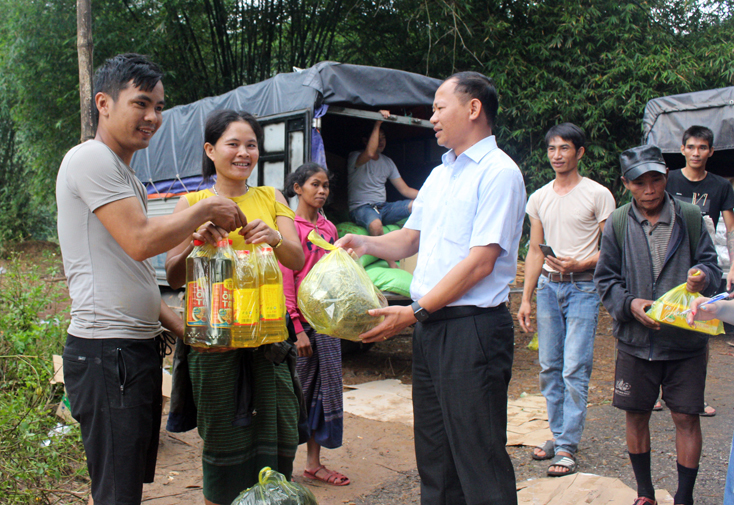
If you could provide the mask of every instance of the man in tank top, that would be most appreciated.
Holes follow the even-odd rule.
[[[578,173],[578,164],[584,154],[585,134],[579,127],[569,122],[553,126],[546,135],[547,156],[557,177],[529,197],[526,210],[531,222],[530,240],[525,266],[525,278],[522,302],[517,318],[524,331],[531,332],[531,300],[537,284],[537,316],[541,391],[546,399],[550,427],[554,438],[533,450],[532,457],[539,460],[552,459],[547,473],[553,477],[574,473],[577,465],[575,456],[585,423],[588,386],[592,368],[594,341],[600,301],[593,283],[593,275],[599,252],[599,240],[605,221],[615,208],[614,198],[608,189]]]

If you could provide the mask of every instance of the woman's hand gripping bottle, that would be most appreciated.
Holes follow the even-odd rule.
[[[228,239],[222,239],[217,244],[217,250],[210,262],[211,294],[211,313],[208,346],[213,347],[231,347],[233,314],[234,282],[233,276],[234,272],[234,254]]]
[[[259,278],[257,261],[253,250],[236,250],[237,256],[235,265],[234,288],[234,324],[232,332],[232,347],[258,347],[258,330],[260,310],[259,285]]]
[[[282,274],[272,248],[268,246],[259,246],[256,253],[258,260],[260,288],[260,321],[258,345],[279,342],[287,340],[287,332],[285,324],[285,299],[283,289]]]
[[[194,239],[194,247],[186,260],[186,307],[184,343],[201,348],[207,346],[210,311],[210,284],[209,274],[210,260],[214,253],[214,247],[204,242]]]

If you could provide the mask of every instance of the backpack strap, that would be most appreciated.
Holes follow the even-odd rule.
[[[613,228],[617,244],[620,250],[624,251],[624,244],[625,240],[629,208],[632,203],[627,203],[614,210],[611,216]]]
[[[681,201],[678,201],[681,208],[681,214],[685,223],[688,232],[690,249],[692,259],[698,247],[700,239],[702,219],[700,209],[697,205]]]
[[[701,210],[697,205],[685,202],[678,201],[681,208],[681,214],[684,222],[687,229],[691,254],[695,254],[699,244],[701,231]],[[613,211],[612,216],[612,223],[617,243],[620,250],[624,250],[624,246],[630,202],[621,206]]]

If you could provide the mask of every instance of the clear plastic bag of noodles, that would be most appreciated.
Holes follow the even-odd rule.
[[[258,244],[255,250],[258,266],[259,280],[260,316],[259,322],[258,335],[256,342],[256,346],[285,341],[288,336],[286,325],[286,306],[283,285],[282,273],[272,247],[266,244]]]
[[[232,333],[232,346],[237,348],[256,347],[258,343],[258,335],[260,315],[259,274],[258,263],[254,247],[249,245],[245,249],[236,251],[234,283],[234,315]]]
[[[686,316],[683,312],[687,310],[695,299],[701,296],[699,293],[692,293],[686,290],[686,284],[682,284],[667,292],[655,301],[646,312],[650,318],[660,323],[677,327],[710,335],[716,335],[724,333],[723,323],[717,319],[713,319],[706,321],[694,321],[694,327],[690,326],[686,320]]]
[[[184,342],[189,345],[201,347],[207,346],[211,306],[210,261],[215,251],[214,247],[202,241],[195,240],[193,249],[186,259],[186,298]]]
[[[290,482],[286,480],[284,475],[265,466],[259,473],[259,482],[250,488],[244,491],[233,501],[231,505],[318,505],[315,497],[308,488],[295,482]]]
[[[384,318],[371,317],[367,311],[387,306],[387,301],[382,293],[376,288],[359,262],[354,260],[345,250],[334,247],[312,230],[307,237],[316,246],[331,251],[316,263],[300,285],[297,299],[300,312],[317,332],[348,340],[359,341],[359,335],[377,326]]]

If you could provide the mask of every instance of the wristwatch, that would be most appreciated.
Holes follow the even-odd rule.
[[[414,315],[419,322],[425,322],[429,318],[430,314],[425,308],[421,307],[417,301],[414,301],[411,306],[414,312]]]

